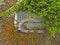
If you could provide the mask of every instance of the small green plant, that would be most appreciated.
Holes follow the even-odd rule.
[[[8,16],[13,13],[16,12],[23,11],[27,10],[38,15],[41,19],[42,21],[45,25],[51,36],[55,37],[56,32],[57,33],[60,33],[60,0],[21,0],[23,1],[13,6],[9,9],[1,14],[0,13],[0,17],[3,16]],[[34,16],[33,14],[32,16]]]

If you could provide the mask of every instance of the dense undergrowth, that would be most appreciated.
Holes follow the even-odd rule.
[[[36,14],[40,17],[42,21],[45,25],[51,36],[55,37],[56,32],[57,33],[60,33],[60,0],[22,0],[24,1],[20,2],[17,4],[13,6],[9,9],[1,14],[0,13],[0,17],[3,16],[7,17],[14,13],[15,12],[23,11],[27,10]],[[33,15],[32,14],[32,16],[33,16]]]

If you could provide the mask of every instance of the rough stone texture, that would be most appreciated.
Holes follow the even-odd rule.
[[[0,13],[7,10],[8,9],[13,5],[17,3],[16,2],[19,0],[4,0],[5,4],[0,5]]]

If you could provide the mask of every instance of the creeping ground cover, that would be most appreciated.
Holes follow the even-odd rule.
[[[49,31],[51,37],[52,35],[54,38],[56,33],[60,33],[60,0],[22,0],[22,2],[17,3],[17,4],[12,6],[11,8],[6,11],[1,13],[0,16],[0,17],[5,16],[3,17],[7,17],[16,12],[24,11],[27,10],[38,15],[41,19],[42,23],[44,23],[45,26],[48,31]],[[33,16],[33,15],[32,14],[32,16]]]

